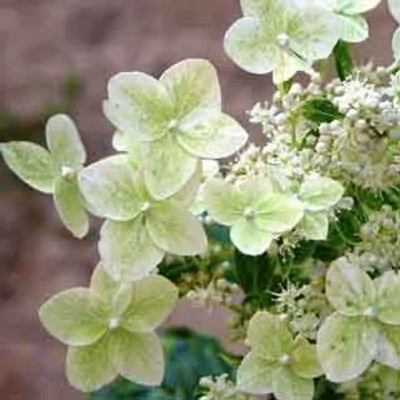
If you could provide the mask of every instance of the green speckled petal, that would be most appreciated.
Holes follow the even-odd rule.
[[[110,340],[111,352],[114,367],[123,377],[131,381],[148,386],[157,386],[161,384],[164,372],[164,358],[163,351],[160,340],[155,333],[134,333],[119,329],[112,333]]]
[[[199,161],[182,148],[173,135],[173,133],[169,133],[159,140],[148,143],[143,143],[142,148],[143,166],[146,185],[152,197],[159,200],[170,197],[180,191],[183,187],[191,178],[195,172]]]
[[[287,368],[283,368],[275,377],[273,384],[273,393],[277,400],[312,400],[314,393],[314,383],[312,379],[306,379],[299,376],[293,373]]]
[[[367,21],[363,17],[355,15],[355,16],[344,15],[338,14],[337,16],[340,27],[340,35],[341,39],[347,42],[353,43],[357,43],[361,42],[365,40],[369,37],[369,27]]]
[[[400,371],[400,326],[391,326],[382,324],[380,327],[378,339],[378,350],[376,355],[375,360],[385,365]]]
[[[62,167],[68,167],[74,169],[78,169],[86,162],[86,152],[79,135],[76,125],[70,117],[61,113],[50,118],[47,123],[45,132],[47,145],[50,151],[52,157],[55,163],[61,171]]]
[[[395,325],[400,325],[400,278],[394,271],[388,271],[374,281],[377,292],[377,311],[379,320],[386,324]]]
[[[151,272],[162,260],[164,253],[160,248],[156,246],[149,235],[141,217],[138,217],[133,220],[126,222],[116,222],[108,220],[103,225],[99,245],[99,251],[105,268],[112,278],[117,281],[131,282],[139,279]]]
[[[61,177],[55,181],[54,200],[57,211],[65,227],[77,238],[82,238],[89,232],[89,218],[83,206],[83,200],[81,197],[76,179],[72,179],[72,180]]]
[[[318,333],[317,344],[318,355],[323,369],[328,379],[333,382],[346,382],[358,377],[369,367],[377,352],[377,338],[378,332],[375,324],[371,321],[365,320],[359,317],[344,317],[336,312],[325,320]]]
[[[389,9],[392,15],[396,20],[396,21],[400,23],[400,4],[398,0],[388,0],[388,3]]]
[[[138,179],[138,173],[130,164],[128,156],[124,155],[116,155],[104,159],[93,164],[83,169],[79,175],[79,187],[84,197],[90,206],[91,211],[97,215],[119,221],[124,221],[132,219],[140,213],[141,201],[136,190],[136,183]]]
[[[290,364],[290,368],[292,372],[301,377],[309,379],[317,377],[323,374],[323,373],[318,357],[316,347],[315,345],[309,343],[306,339],[299,335],[295,341],[294,347],[292,355],[292,360]]]
[[[164,72],[160,79],[161,84],[165,87],[174,105],[174,118],[179,119],[200,108],[211,108],[221,110],[221,92],[217,72],[213,65],[209,61],[201,59],[187,59],[172,66]]]
[[[28,142],[9,142],[7,143],[1,144],[1,151],[7,165],[20,179],[33,188],[44,193],[53,193],[54,189],[54,182],[56,175],[52,159],[48,151],[36,144]]]
[[[235,120],[215,109],[202,109],[190,114],[180,123],[179,128],[180,133],[177,138],[182,147],[194,156],[202,158],[222,158],[230,156],[241,148],[247,140],[248,136],[246,132]]]
[[[338,12],[345,14],[352,15],[361,14],[371,10],[375,8],[382,0],[331,0],[332,5],[334,9]],[[393,0],[396,1],[398,0]]]
[[[395,60],[400,60],[400,28],[398,28],[395,32],[393,36],[392,43],[392,48]]]
[[[304,213],[303,218],[297,228],[300,233],[305,239],[312,240],[326,240],[328,235],[329,226],[329,222],[328,213],[324,211],[316,212],[312,212],[308,211]]]
[[[84,392],[91,392],[99,389],[111,382],[117,377],[117,373],[114,368],[111,361],[109,348],[108,337],[104,337],[92,345],[76,347],[70,347],[67,354],[66,369],[67,378],[71,385],[77,389]]]
[[[349,262],[344,256],[332,263],[327,273],[326,280],[326,293],[329,301],[334,308],[342,314],[352,316],[361,315],[369,308],[374,306],[376,294],[373,282],[369,276],[358,267]]]

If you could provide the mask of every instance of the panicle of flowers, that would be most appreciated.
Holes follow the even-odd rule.
[[[251,400],[254,398],[247,395],[239,392],[236,387],[234,383],[230,380],[227,374],[223,374],[215,377],[208,376],[204,377],[200,380],[200,386],[207,391],[205,394],[198,399],[200,400]]]
[[[361,227],[360,235],[362,240],[356,247],[354,252],[358,259],[358,263],[364,270],[371,271],[378,271],[383,272],[392,269],[399,269],[400,265],[400,212],[385,204],[379,211],[371,213],[368,221]]]

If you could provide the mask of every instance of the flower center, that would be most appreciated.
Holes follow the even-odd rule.
[[[111,318],[109,322],[109,329],[112,330],[113,330],[119,327],[120,323],[120,319],[118,318]]]
[[[280,359],[281,364],[284,365],[288,365],[290,363],[291,359],[290,355],[284,354]]]
[[[373,307],[369,307],[363,312],[363,316],[367,317],[368,318],[375,318],[377,314],[377,313],[376,309]]]
[[[140,208],[141,210],[141,212],[146,212],[150,207],[150,203],[146,201],[147,202],[144,202],[142,203]]]
[[[62,166],[61,170],[61,174],[63,178],[68,179],[72,179],[74,177],[75,173],[75,171],[70,167],[66,166]]]
[[[176,128],[178,125],[178,121],[175,119],[174,119],[170,121],[168,125],[168,129],[171,129],[169,130]]]
[[[243,214],[246,219],[249,220],[253,219],[255,216],[255,211],[250,207],[248,207],[245,209]]]
[[[277,41],[280,47],[287,49],[290,47],[290,40],[289,36],[285,33],[282,33],[277,36]]]

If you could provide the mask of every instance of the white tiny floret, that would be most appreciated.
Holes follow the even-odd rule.
[[[169,129],[173,129],[177,127],[178,123],[179,122],[175,119],[174,119],[169,122],[168,127]]]
[[[277,41],[279,45],[283,48],[288,48],[290,45],[290,40],[289,36],[285,33],[282,33],[277,36]]]
[[[254,218],[255,214],[255,212],[251,207],[247,207],[244,211],[243,215],[244,215],[245,218],[249,220]]]
[[[286,365],[290,363],[291,359],[291,357],[289,355],[285,354],[280,358],[280,362],[284,365]]]
[[[114,329],[118,328],[120,324],[120,319],[118,318],[111,318],[109,322],[109,329],[113,330]]]
[[[69,179],[69,178],[73,177],[73,176],[75,172],[71,167],[66,166],[62,166],[61,170],[61,174],[63,178]]]
[[[142,203],[140,208],[142,212],[146,212],[150,207],[150,203],[146,201],[147,202],[144,202]]]
[[[373,307],[369,307],[363,312],[363,316],[370,318],[372,318],[376,317],[376,309]]]

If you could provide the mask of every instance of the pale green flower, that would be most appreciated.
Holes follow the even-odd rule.
[[[400,59],[400,28],[398,28],[395,32],[393,36],[392,43],[392,47],[395,59],[398,60]],[[397,0],[388,0],[389,8],[389,9],[395,20],[399,23],[400,23],[400,2]]]
[[[85,392],[94,391],[111,382],[119,375],[140,384],[156,386],[161,383],[164,371],[164,360],[162,346],[154,330],[159,327],[172,311],[178,298],[178,290],[171,282],[161,276],[153,275],[129,285],[118,285],[110,279],[101,266],[98,266],[93,275],[90,288],[74,288],[55,295],[42,306],[39,313],[41,321],[50,334],[68,346],[66,369],[68,379],[74,387]]]
[[[369,29],[367,21],[360,15],[375,8],[382,0],[301,0],[297,0],[298,3],[310,6],[319,6],[333,13],[337,19],[338,27],[341,39],[347,42],[361,42],[367,39],[369,35]]]
[[[322,372],[317,356],[315,346],[310,344],[307,340],[300,336],[293,340],[291,333],[278,317],[266,312],[257,312],[250,321],[247,336],[247,342],[251,347],[251,351],[243,360],[237,372],[237,383],[240,390],[256,395],[273,393],[277,400],[309,400],[313,399],[314,387],[313,378],[318,377]]]
[[[334,262],[329,269],[326,279],[326,294],[331,305],[336,311],[325,320],[318,333],[317,346],[319,357],[324,371],[328,379],[334,382],[342,382],[349,381],[361,375],[371,364],[373,360],[396,369],[400,369],[400,277],[392,271],[387,272],[373,281],[366,273],[343,257]]]
[[[83,205],[76,179],[77,173],[81,170],[86,159],[86,153],[74,122],[66,115],[59,114],[50,118],[47,123],[45,133],[48,150],[36,144],[28,142],[9,142],[1,145],[1,149],[5,162],[18,177],[33,188],[44,193],[53,194],[55,205],[62,222],[73,235],[80,238],[86,235],[89,229],[89,221]]]
[[[201,223],[188,211],[196,196],[200,182],[198,170],[181,191],[170,198],[162,201],[156,200],[150,195],[142,179],[142,174],[130,160],[130,156],[121,154],[106,158],[87,167],[81,171],[78,181],[82,193],[94,214],[107,219],[102,227],[99,245],[99,250],[106,269],[115,280],[129,281],[139,279],[155,268],[161,261],[166,252],[178,255],[194,255],[202,253],[206,250],[207,240]]]
[[[300,201],[290,195],[274,193],[268,179],[261,177],[247,179],[239,185],[233,185],[221,179],[213,179],[208,181],[204,189],[204,198],[209,215],[212,219],[221,224],[231,227],[230,236],[233,243],[242,253],[252,255],[261,254],[267,250],[274,239],[284,232],[291,230],[303,217],[303,207]]]
[[[161,199],[169,197],[181,189],[195,173],[199,159],[211,159],[228,157],[241,148],[247,139],[247,134],[238,123],[221,111],[221,94],[217,74],[213,66],[206,60],[189,59],[174,65],[165,72],[159,80],[140,72],[121,73],[110,79],[108,86],[108,100],[104,102],[104,111],[107,117],[122,133],[114,139],[114,143],[119,149],[130,147],[133,140],[140,143],[140,153],[143,166],[145,181],[149,191],[154,198]]]
[[[298,197],[304,206],[304,217],[297,228],[304,238],[312,240],[326,240],[328,235],[329,223],[329,210],[340,201],[344,192],[343,186],[337,181],[324,177],[314,176],[305,179],[300,188]]]
[[[317,60],[328,58],[339,37],[336,19],[331,14],[320,7],[308,7],[296,5],[295,0],[242,0],[241,5],[244,17],[235,22],[226,34],[224,46],[227,53],[240,67],[249,72],[257,74],[264,74],[274,71],[274,82],[278,84],[288,80],[298,71],[310,72],[312,63]]]

